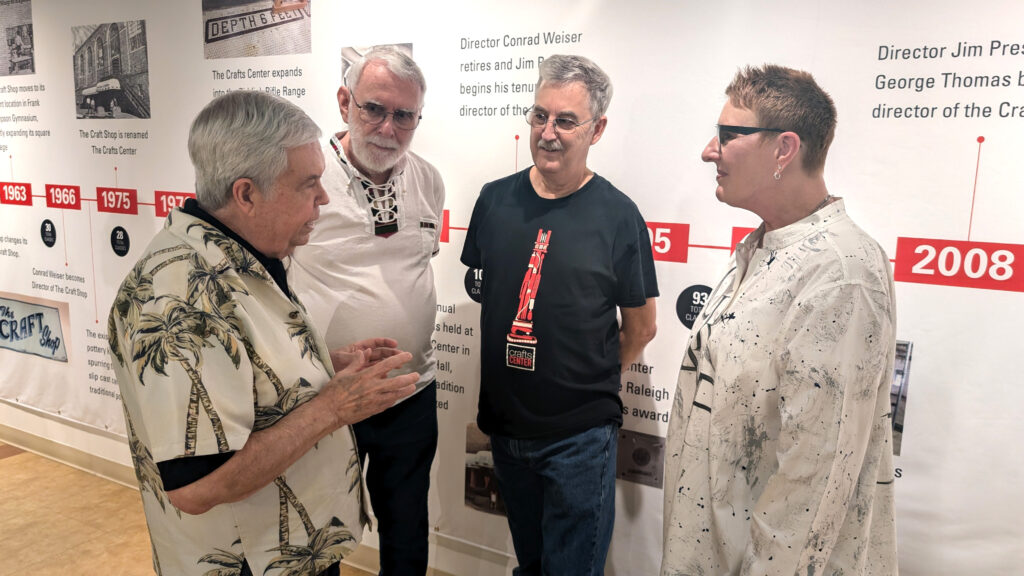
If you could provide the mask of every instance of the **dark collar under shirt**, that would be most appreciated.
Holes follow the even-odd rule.
[[[281,259],[269,257],[256,250],[251,244],[201,207],[195,199],[189,197],[181,209],[185,213],[202,220],[213,226],[253,255],[267,271],[278,286],[290,299],[292,295],[287,284],[287,271]]]

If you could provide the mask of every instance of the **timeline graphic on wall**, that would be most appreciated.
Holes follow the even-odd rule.
[[[138,216],[140,205],[154,207],[154,217],[165,218],[171,210],[184,204],[185,199],[195,196],[192,192],[153,191],[154,202],[139,203],[137,189],[110,187],[95,187],[95,197],[84,199],[80,185],[56,184],[44,184],[45,194],[32,194],[32,184],[27,182],[0,182],[0,205],[33,207],[33,198],[41,199],[47,208],[60,210],[59,226],[47,217],[40,226],[40,240],[46,248],[63,248],[65,266],[70,266],[67,248],[68,237],[65,211],[86,212],[88,216],[88,227],[92,229],[93,202],[97,213]],[[125,227],[116,225],[111,228],[109,249],[118,257],[124,257],[130,248],[131,240]],[[88,297],[88,293],[79,288],[68,288],[60,293],[79,296],[83,298]],[[95,322],[99,324],[106,311],[99,311],[97,299],[93,298],[96,308]],[[92,275],[92,293],[96,292],[97,277]],[[97,256],[94,246],[89,253],[94,261]],[[95,269],[95,262],[90,262],[90,268]],[[64,276],[76,278],[73,274]],[[83,211],[83,201],[87,205]],[[93,236],[90,232],[90,243]]]
[[[616,533],[608,573],[619,575],[657,572],[665,437],[685,341],[731,251],[757,224],[750,214],[718,203],[698,153],[725,100],[722,90],[739,66],[772,61],[809,70],[834,97],[841,118],[825,175],[832,193],[845,198],[848,213],[886,249],[893,265],[898,313],[896,363],[890,390],[900,507],[901,573],[935,574],[962,568],[980,573],[1012,573],[996,557],[979,557],[932,527],[953,521],[1008,549],[1022,539],[1011,489],[998,486],[977,493],[996,461],[1010,476],[1024,472],[1020,456],[998,451],[1002,439],[1020,436],[1014,409],[1024,400],[1008,367],[1023,350],[1011,327],[1021,323],[1024,245],[1018,152],[1024,145],[1017,122],[1024,114],[1024,43],[1013,41],[1022,7],[982,2],[963,13],[925,3],[872,3],[869,9],[813,0],[799,0],[786,12],[738,0],[727,25],[719,10],[685,3],[545,2],[454,3],[449,9],[401,0],[383,6],[319,1],[281,11],[274,0],[204,0],[200,3],[45,0],[0,0],[0,212],[0,402],[116,435],[124,434],[117,384],[109,367],[105,321],[116,287],[169,212],[195,195],[185,140],[192,117],[213,97],[232,90],[263,90],[289,99],[308,111],[327,136],[344,128],[334,98],[349,62],[375,43],[413,47],[429,86],[412,150],[439,168],[447,190],[434,273],[438,299],[433,341],[440,433],[431,521],[436,533],[510,554],[488,438],[473,425],[479,388],[479,313],[486,272],[465,268],[458,259],[480,186],[530,165],[530,130],[522,115],[533,102],[538,65],[553,53],[585,54],[610,73],[615,87],[607,131],[589,155],[587,164],[632,197],[645,217],[659,281],[658,334],[635,364],[623,366],[620,395],[625,410],[618,440]],[[529,338],[528,297],[515,335]]]

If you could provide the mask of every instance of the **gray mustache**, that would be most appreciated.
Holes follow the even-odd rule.
[[[541,139],[538,142],[538,148],[548,151],[559,151],[563,150],[563,146],[558,140],[548,141]]]

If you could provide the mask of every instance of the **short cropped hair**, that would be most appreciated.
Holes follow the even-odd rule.
[[[809,174],[815,174],[823,169],[826,155],[834,137],[837,120],[837,113],[833,100],[816,82],[810,73],[772,64],[767,64],[759,68],[747,67],[737,73],[725,92],[732,104],[753,111],[761,127],[782,129],[795,132],[800,136],[803,150],[803,169]]]
[[[316,141],[320,138],[321,131],[312,119],[296,105],[282,98],[260,91],[233,91],[214,99],[203,108],[192,123],[188,139],[189,154],[195,170],[197,203],[206,211],[213,212],[227,204],[231,196],[233,183],[240,178],[251,178],[264,196],[270,196],[274,182],[288,167],[287,150]]]
[[[390,45],[381,45],[374,47],[353,63],[347,74],[347,86],[352,92],[356,92],[364,67],[371,62],[382,62],[388,70],[400,79],[414,83],[419,86],[422,98],[426,91],[426,85],[425,78],[416,62],[406,53],[397,47]]]
[[[536,91],[540,90],[542,84],[549,83],[558,86],[580,81],[586,88],[589,95],[591,113],[593,118],[598,118],[605,115],[611,100],[613,89],[610,79],[606,73],[592,61],[582,56],[574,55],[553,55],[543,60],[539,68],[539,78],[536,85]]]

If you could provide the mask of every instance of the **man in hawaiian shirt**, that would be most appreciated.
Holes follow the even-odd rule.
[[[329,352],[305,310],[289,288],[282,259],[307,240],[327,195],[319,180],[325,164],[317,142],[321,131],[297,106],[267,93],[239,91],[214,99],[195,119],[189,137],[189,150],[196,172],[196,199],[174,210],[119,289],[108,321],[109,343],[124,405],[130,445],[151,536],[156,574],[203,574],[218,570],[241,574],[338,574],[338,561],[358,544],[362,529],[361,474],[350,425],[383,410],[414,391],[417,373],[388,378],[387,373],[411,359],[389,339],[369,339]]]

